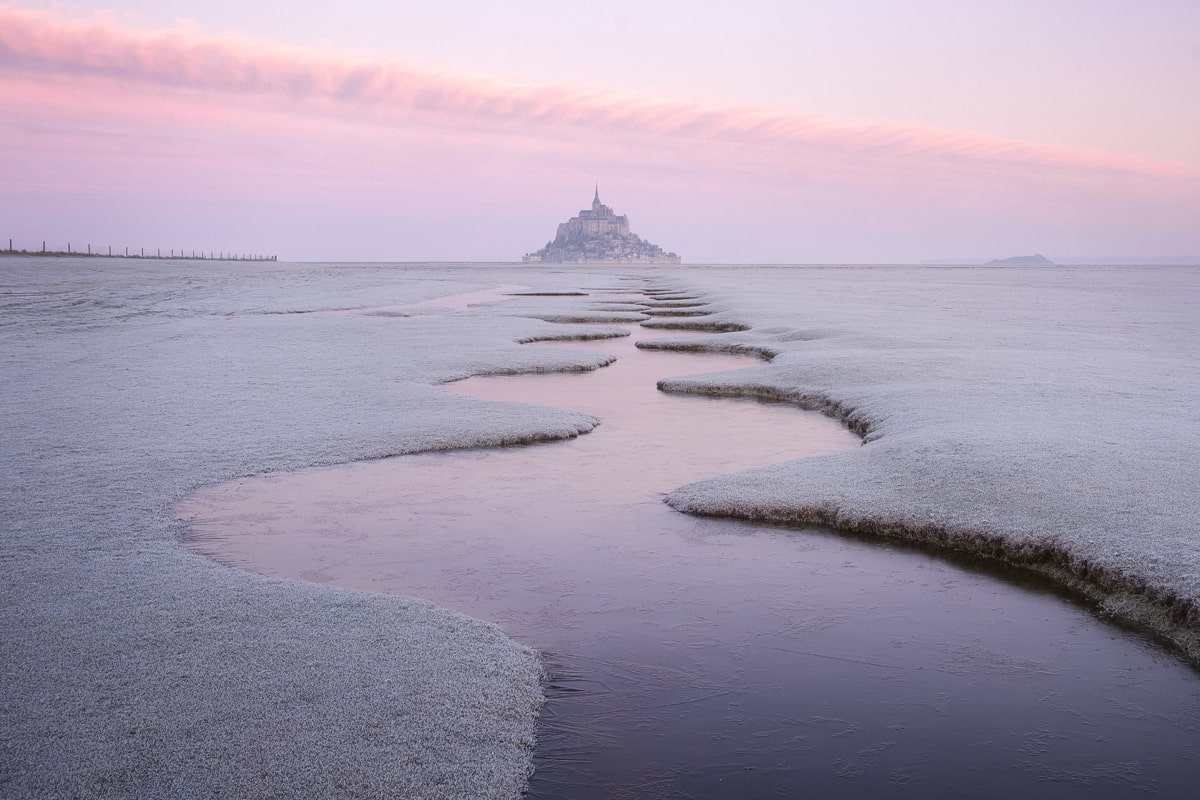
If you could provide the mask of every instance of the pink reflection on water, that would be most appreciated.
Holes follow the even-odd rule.
[[[832,419],[783,405],[661,394],[654,386],[659,377],[744,366],[748,357],[636,350],[631,339],[548,345],[609,352],[619,361],[597,372],[470,379],[446,388],[477,397],[570,406],[601,417],[600,428],[575,440],[530,446],[433,453],[253,478],[201,490],[177,506],[195,534],[188,546],[253,571],[357,588],[415,595],[502,624],[509,633],[548,652],[551,671],[530,798],[846,796],[888,798],[942,796],[952,787],[977,797],[1047,796],[1047,781],[1071,774],[1080,780],[1054,786],[1053,797],[1088,798],[1137,790],[1182,796],[1194,780],[1200,688],[1185,666],[1034,585],[1031,591],[893,545],[860,543],[815,530],[793,531],[678,515],[661,502],[661,493],[683,482],[733,469],[857,446],[859,441]]]
[[[628,492],[631,498],[666,492],[682,484],[706,477],[784,460],[827,453],[860,445],[859,439],[833,419],[787,405],[663,393],[655,388],[660,378],[737,369],[758,361],[746,355],[641,350],[635,347],[636,340],[693,336],[686,331],[636,331],[634,336],[603,341],[546,343],[538,346],[605,352],[618,357],[615,365],[594,372],[475,378],[447,385],[452,392],[479,398],[564,406],[596,415],[602,426],[573,445],[570,453],[532,456],[579,463],[572,467],[562,464],[552,473],[560,480],[576,480],[609,492]]]
[[[447,390],[480,398],[570,407],[600,417],[601,426],[579,439],[538,445],[432,453],[251,478],[200,490],[177,506],[178,515],[191,521],[193,547],[222,561],[258,572],[356,588],[417,595],[503,624],[542,647],[564,644],[542,624],[546,614],[585,613],[621,603],[638,593],[626,581],[662,564],[699,566],[715,554],[696,549],[689,533],[696,523],[663,505],[662,494],[688,481],[748,467],[857,446],[860,440],[833,419],[785,405],[660,393],[655,386],[661,377],[740,368],[756,360],[749,356],[638,350],[636,338],[667,338],[687,332],[638,332],[639,336],[588,342],[560,342],[531,345],[604,351],[618,357],[613,366],[590,372],[473,378],[446,386]]]

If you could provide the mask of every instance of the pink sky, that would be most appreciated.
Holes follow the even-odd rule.
[[[1196,78],[1170,73],[1177,62],[1200,74],[1200,40],[1171,39],[1169,18],[1124,51],[1147,85],[1108,86],[1108,124],[1078,125],[1069,106],[1047,121],[1020,122],[1022,108],[1043,109],[1065,60],[1078,69],[1083,60],[1047,54],[1045,72],[1023,85],[1027,102],[1013,105],[1001,86],[983,80],[974,105],[937,75],[958,69],[951,60],[927,76],[927,94],[948,99],[944,110],[914,93],[903,115],[847,77],[858,107],[841,107],[813,90],[756,89],[753,54],[730,60],[729,84],[714,81],[698,55],[696,71],[708,75],[697,89],[669,68],[647,63],[584,74],[578,60],[528,56],[529,42],[513,42],[511,64],[493,41],[516,35],[499,29],[469,48],[436,18],[408,25],[412,56],[378,48],[370,19],[341,27],[338,40],[309,41],[299,28],[270,33],[254,14],[230,17],[218,1],[211,20],[157,18],[137,2],[122,8],[0,6],[1,217],[18,247],[81,245],[261,251],[299,260],[513,260],[545,243],[557,223],[588,203],[595,180],[605,201],[631,216],[634,231],[694,262],[907,262],[961,255],[1200,255],[1200,135],[1195,108]],[[1022,76],[1038,52],[1011,52],[1004,61]],[[691,39],[663,43],[684,58]],[[1179,109],[1169,133],[1154,115],[1171,113]],[[973,111],[994,99],[1008,114]],[[1093,106],[1080,100],[1078,116],[1091,119]],[[764,84],[780,77],[764,63]],[[1162,65],[1144,54],[1166,50]],[[446,47],[429,49],[438,30]],[[1081,84],[1107,76],[1074,75]]]

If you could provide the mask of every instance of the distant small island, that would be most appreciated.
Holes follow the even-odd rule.
[[[1026,256],[1016,256],[1000,259],[994,259],[986,262],[985,266],[1056,266],[1056,264],[1040,254],[1035,254]]]
[[[579,215],[559,224],[555,238],[538,251],[526,254],[522,260],[527,263],[626,263],[649,264],[680,264],[681,257],[643,239],[631,232],[627,215],[615,215],[612,209],[600,201],[597,185],[591,209],[582,210]]]

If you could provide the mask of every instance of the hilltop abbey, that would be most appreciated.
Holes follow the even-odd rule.
[[[615,215],[612,209],[600,201],[597,185],[591,208],[580,211],[579,215],[559,224],[555,239],[540,250],[523,256],[523,262],[568,263],[611,263],[680,264],[680,257],[642,239],[631,232],[627,215]]]

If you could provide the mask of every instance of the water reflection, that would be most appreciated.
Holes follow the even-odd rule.
[[[636,350],[631,339],[559,345],[614,353],[618,363],[599,372],[471,379],[450,388],[476,396],[569,406],[601,416],[603,423],[593,434],[556,444],[428,454],[257,478],[200,491],[179,508],[194,520],[194,546],[222,560],[261,572],[366,589],[412,594],[500,623],[513,635],[546,651],[552,676],[530,795],[537,798],[926,797],[933,795],[1094,797],[1139,791],[1180,795],[1200,771],[1200,683],[1193,672],[1137,637],[1113,628],[1034,582],[1021,585],[911,550],[831,535],[682,516],[661,503],[661,493],[691,479],[756,464],[859,445],[858,440],[830,419],[777,404],[664,395],[653,388],[658,377],[745,365],[745,358]]]

